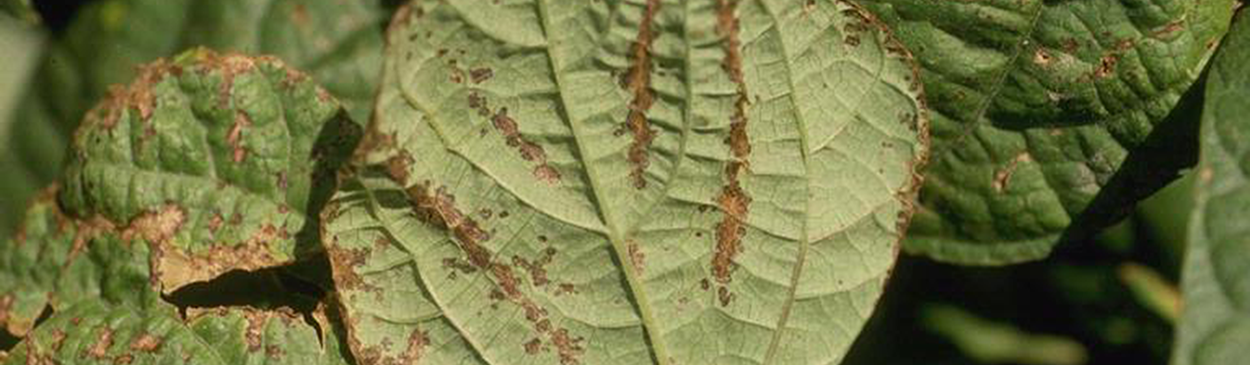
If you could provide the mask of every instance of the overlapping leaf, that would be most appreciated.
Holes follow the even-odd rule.
[[[1250,56],[1250,19],[1243,13],[1238,18],[1224,45],[1213,62],[1206,91],[1201,134],[1201,160],[1196,171],[1194,210],[1189,229],[1189,237],[1183,276],[1184,312],[1180,321],[1173,359],[1173,365],[1208,365],[1241,363],[1250,355],[1250,276],[1247,270],[1250,265],[1250,225],[1245,218],[1250,209],[1250,188],[1247,184],[1247,163],[1250,159],[1250,66],[1246,61]]]
[[[249,364],[344,365],[351,364],[340,347],[334,331],[319,331],[294,312],[237,307],[190,311],[183,321],[175,308],[165,304],[155,304],[151,307],[114,305],[85,300],[53,315],[12,352],[4,363],[10,365],[33,364],[129,364],[140,365],[195,364],[226,365]]]
[[[906,249],[944,261],[968,264],[1004,264],[1045,258],[1062,234],[1115,173],[1130,151],[1142,144],[1196,78],[1227,26],[1232,8],[1232,0],[954,1],[928,0],[868,0],[864,2],[893,29],[920,61],[929,104],[934,108],[933,127],[934,153],[921,194],[921,208],[908,235]]]
[[[49,307],[59,310],[81,301],[105,301],[119,305],[140,305],[149,303],[156,299],[149,288],[148,246],[144,244],[130,242],[137,236],[134,228],[118,227],[103,219],[76,219],[61,212],[55,201],[56,189],[48,189],[30,207],[16,236],[6,241],[0,252],[0,323],[9,333],[19,337],[24,336],[33,326],[37,318]]]
[[[753,364],[835,364],[848,348],[878,299],[907,219],[916,166],[926,151],[919,87],[909,56],[875,21],[850,3],[830,1],[530,1],[497,3],[455,0],[416,3],[400,11],[391,27],[382,88],[374,121],[359,154],[360,166],[325,211],[325,237],[354,355],[363,363]]]
[[[272,58],[220,55],[204,48],[186,52],[173,61],[158,61],[145,67],[137,81],[112,95],[86,116],[73,139],[61,200],[70,214],[81,218],[98,215],[112,222],[130,222],[153,248],[153,276],[165,293],[187,284],[207,280],[231,270],[252,270],[290,263],[303,254],[318,250],[316,214],[335,188],[334,173],[356,144],[360,128],[350,120],[337,101],[303,74]]]
[[[128,82],[135,76],[138,65],[196,46],[261,55],[273,55],[308,73],[342,101],[355,120],[368,120],[381,62],[382,26],[387,14],[373,1],[216,0],[103,0],[86,5],[61,38],[56,41],[20,111],[15,117],[15,129],[0,125],[14,135],[9,139],[0,131],[0,166],[11,178],[0,180],[0,236],[7,236],[15,226],[27,199],[60,174],[68,136],[88,109],[114,85]]]

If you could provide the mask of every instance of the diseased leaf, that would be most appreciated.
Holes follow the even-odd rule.
[[[511,1],[504,3],[452,0],[414,3],[399,11],[391,26],[377,113],[358,156],[360,164],[324,212],[323,226],[352,350],[361,363],[504,364],[829,364],[840,360],[871,312],[894,260],[917,180],[914,170],[925,153],[925,121],[911,57],[870,17],[850,3],[830,1]]]
[[[16,224],[27,199],[60,174],[68,137],[91,106],[106,95],[110,87],[128,82],[136,76],[136,66],[198,45],[220,50],[275,56],[308,73],[342,101],[354,120],[368,120],[381,62],[382,27],[387,15],[376,0],[330,1],[264,0],[105,0],[90,3],[83,8],[62,37],[54,42],[18,115],[21,129],[0,125],[0,140],[8,132],[14,133],[10,143],[0,143],[0,170],[7,171],[6,179],[0,180],[0,237],[7,237]],[[23,57],[23,52],[10,52]]]
[[[126,364],[139,365],[196,364],[225,365],[248,364],[290,364],[295,365],[350,364],[341,350],[334,330],[319,331],[294,312],[287,310],[262,310],[240,307],[188,311],[186,320],[181,319],[174,307],[160,303],[148,308],[84,301],[53,315],[11,353],[5,364]]]
[[[144,67],[136,82],[119,90],[88,114],[73,139],[60,200],[70,214],[81,218],[98,215],[112,222],[127,222],[152,248],[152,276],[165,294],[189,283],[208,280],[231,270],[249,270],[282,265],[319,250],[316,215],[335,188],[334,173],[359,140],[360,128],[350,120],[337,101],[303,74],[270,57],[253,58],[234,54],[219,55],[204,48],[186,52],[172,61],[160,60]]]
[[[1196,78],[1229,22],[1232,0],[1074,1],[1012,1],[866,0],[866,4],[892,28],[917,57],[933,114],[934,151],[921,194],[921,203],[904,248],[946,262],[989,265],[1021,262],[1045,258],[1062,234],[1114,175],[1128,153],[1142,144]],[[1158,179],[1174,178],[1174,174],[1161,174]],[[1109,203],[1115,205],[1133,204],[1127,201]]]
[[[1183,273],[1182,286],[1184,304],[1173,354],[1173,365],[1203,365],[1232,364],[1244,361],[1250,353],[1250,284],[1247,268],[1250,263],[1250,238],[1245,213],[1250,211],[1250,186],[1246,182],[1246,162],[1250,160],[1250,105],[1246,102],[1250,96],[1250,65],[1246,61],[1250,54],[1250,20],[1243,11],[1214,61],[1207,81],[1201,131],[1201,157],[1196,171],[1194,208],[1189,227],[1188,245]]]
[[[25,336],[48,306],[57,311],[80,301],[102,301],[122,305],[141,305],[158,299],[149,288],[148,246],[133,242],[135,231],[132,227],[119,227],[102,218],[76,219],[61,212],[55,201],[56,188],[50,188],[40,195],[29,208],[17,235],[0,246],[0,324],[10,333],[19,337]]]

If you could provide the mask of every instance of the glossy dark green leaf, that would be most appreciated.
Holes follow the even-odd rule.
[[[907,250],[947,262],[984,265],[1007,264],[1043,258],[1118,171],[1128,155],[1145,142],[1195,80],[1229,24],[1233,0],[1090,0],[1086,1],[1008,0],[976,1],[917,0],[865,0],[865,4],[894,30],[921,63],[928,105],[933,108],[933,152],[921,194],[921,206],[908,233]],[[1173,147],[1157,151],[1161,154],[1186,153]],[[1161,174],[1146,179],[1171,179],[1176,174]],[[1118,201],[1107,205],[1127,206],[1134,201]]]

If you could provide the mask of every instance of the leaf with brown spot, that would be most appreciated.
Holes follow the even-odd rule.
[[[316,328],[289,310],[264,310],[236,307],[189,310],[185,319],[179,316],[176,307],[163,303],[154,303],[149,306],[113,305],[97,301],[84,301],[57,312],[14,349],[8,359],[0,359],[0,365],[26,365],[32,358],[39,364],[112,364],[159,365],[186,363],[183,359],[193,359],[195,364],[216,365],[252,364],[259,363],[279,365],[351,365],[342,348],[336,330],[328,327]]]
[[[231,270],[254,270],[286,264],[317,252],[316,225],[321,207],[335,188],[335,172],[349,157],[360,136],[360,126],[349,120],[336,99],[323,99],[323,91],[306,77],[291,78],[296,72],[275,58],[224,54],[197,48],[168,61],[160,60],[145,68],[137,82],[125,88],[125,96],[106,99],[86,118],[76,134],[60,200],[72,216],[85,217],[98,215],[123,227],[123,240],[139,239],[152,247],[153,279],[166,294],[192,282],[203,282]],[[244,102],[243,94],[255,99],[273,102]],[[230,216],[230,227],[223,228],[222,216]],[[145,148],[130,148],[141,141]],[[132,140],[134,131],[144,131]]]
[[[869,23],[885,23],[894,30],[902,44],[914,51],[921,67],[916,80],[924,83],[927,102],[933,109],[933,162],[927,169],[914,221],[904,249],[945,262],[969,265],[1003,265],[1043,259],[1061,242],[1080,246],[1133,210],[1127,208],[1164,186],[1194,164],[1196,148],[1193,141],[1189,96],[1211,54],[1211,46],[1227,31],[1235,0],[1151,0],[1150,9],[1169,9],[1140,17],[1140,3],[1113,0],[1067,1],[1031,0],[965,1],[860,0],[872,12],[863,18]],[[1016,159],[1023,155],[1032,157],[1027,162]]]
[[[13,96],[0,95],[0,108],[6,115],[0,117],[0,171],[7,172],[0,187],[0,237],[9,237],[20,221],[25,205],[39,190],[59,177],[67,157],[65,147],[83,116],[98,100],[108,97],[113,86],[126,83],[143,73],[137,66],[198,46],[261,55],[272,55],[308,73],[292,72],[286,78],[292,86],[311,76],[343,103],[354,120],[368,121],[380,71],[383,27],[390,14],[381,0],[339,1],[272,0],[261,4],[248,0],[203,1],[199,0],[101,0],[85,3],[56,35],[39,37],[36,27],[5,27],[20,31],[20,37],[6,37],[6,57],[0,68],[13,77],[4,82],[14,88]],[[7,2],[14,6],[29,6],[30,0]],[[136,93],[137,97],[152,101],[153,94]],[[152,108],[142,108],[135,112],[152,113]],[[13,99],[11,109],[5,99]]]
[[[352,352],[369,363],[399,362],[412,332],[424,333],[423,362],[495,364],[701,364],[724,359],[745,363],[826,364],[843,356],[881,291],[909,215],[919,165],[925,154],[926,119],[910,56],[878,24],[866,24],[855,6],[833,1],[542,1],[498,5],[455,1],[410,3],[400,14],[423,14],[422,19],[392,23],[382,85],[368,135],[387,139],[362,147],[323,221],[324,242],[334,257],[334,275]],[[479,84],[447,77],[480,68],[492,69],[491,78]],[[847,47],[837,29],[854,28],[859,46]]]

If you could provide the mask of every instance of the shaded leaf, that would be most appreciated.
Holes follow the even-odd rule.
[[[892,28],[917,57],[933,114],[934,153],[921,194],[921,205],[904,248],[945,262],[988,265],[1015,263],[1043,258],[1117,171],[1128,154],[1145,142],[1197,77],[1230,20],[1232,0],[1082,1],[1002,1],[870,0],[865,3]],[[1176,167],[1171,170],[1128,178],[1172,180]],[[1149,194],[1141,191],[1105,205],[1121,207]],[[1161,188],[1161,183],[1142,181],[1139,185]],[[1160,153],[1179,153],[1174,149],[1163,149]],[[1160,168],[1143,163],[1140,168]]]
[[[1250,263],[1250,244],[1245,215],[1250,209],[1250,187],[1246,183],[1246,161],[1250,161],[1249,117],[1250,105],[1245,102],[1250,96],[1250,64],[1245,63],[1250,54],[1250,22],[1242,12],[1213,63],[1206,88],[1201,133],[1201,158],[1196,171],[1194,209],[1190,219],[1188,243],[1183,273],[1182,286],[1184,305],[1173,356],[1173,365],[1209,365],[1239,363],[1250,353],[1250,291],[1247,268]]]
[[[9,56],[0,58],[0,170],[5,171],[4,179],[0,179],[0,237],[9,237],[16,226],[21,216],[26,201],[38,187],[32,184],[33,180],[24,169],[8,168],[19,164],[19,154],[31,152],[19,150],[12,135],[26,127],[16,111],[38,64],[39,57],[44,52],[45,36],[32,22],[18,17],[22,12],[34,12],[25,1],[0,1],[0,49],[6,49]]]
[[[231,54],[221,55],[199,48],[170,61],[160,60],[145,67],[135,83],[117,91],[89,113],[75,134],[60,199],[71,216],[83,217],[98,216],[135,227],[133,233],[153,246],[152,276],[165,294],[189,283],[208,280],[231,270],[249,270],[282,265],[318,250],[316,214],[334,189],[334,172],[355,146],[360,128],[349,119],[337,101],[303,74],[270,57],[254,58]]]
[[[473,1],[419,2],[400,10],[391,26],[382,87],[374,119],[359,155],[360,164],[324,213],[325,238],[353,352],[362,363],[735,364],[761,363],[824,364],[838,362],[871,312],[895,257],[917,179],[914,170],[926,151],[923,110],[910,56],[861,10],[846,2],[742,1],[539,1],[496,3]]]

